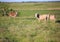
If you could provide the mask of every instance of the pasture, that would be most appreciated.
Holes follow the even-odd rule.
[[[60,42],[60,25],[59,25],[60,23],[56,23],[54,21],[50,21],[48,20],[48,21],[41,21],[40,22],[34,17],[35,16],[35,13],[40,13],[40,14],[55,14],[56,15],[56,20],[60,20],[60,11],[59,8],[60,8],[59,4],[60,5],[60,3],[59,2],[56,2],[56,3],[28,3],[28,4],[27,3],[9,3],[11,9],[12,8],[18,11],[18,16],[14,18],[13,17],[9,17],[9,16],[2,16],[0,17],[0,40],[2,42],[2,40],[6,42],[10,41],[9,42]],[[45,4],[48,4],[48,5],[45,5]],[[55,8],[58,8],[58,9],[55,9]],[[49,5],[49,4],[51,4],[51,5]],[[35,5],[34,7],[33,5]],[[50,6],[49,8],[48,6]],[[4,40],[5,38],[6,40]],[[8,40],[8,41],[6,41],[6,40]],[[42,4],[40,5],[40,4]],[[53,6],[55,6],[53,7]],[[37,9],[37,8],[39,8]],[[52,9],[52,8],[54,8]],[[3,39],[1,40],[1,39]],[[21,4],[21,5],[20,5]],[[56,5],[55,5],[56,4]],[[45,8],[46,7],[46,8]],[[36,9],[35,9],[36,8]],[[0,13],[1,14],[1,13]],[[7,39],[6,38],[7,38]]]

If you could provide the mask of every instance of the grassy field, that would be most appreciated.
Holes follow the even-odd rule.
[[[49,2],[43,3],[45,2],[41,3],[9,3],[9,6],[12,6],[9,8],[12,8],[18,10],[51,10],[56,9],[60,9],[60,2]]]
[[[59,10],[60,6],[60,2],[50,3],[52,2],[48,3],[8,3],[10,7],[11,8],[18,11],[18,15],[20,15],[14,18],[6,16],[1,16],[0,19],[0,42],[4,42],[2,41],[7,42],[60,42],[60,23],[57,23],[53,21],[48,21],[50,20],[46,21],[41,21],[39,22],[34,16],[35,13],[46,14],[55,14],[56,16],[56,20],[60,20],[60,8]]]

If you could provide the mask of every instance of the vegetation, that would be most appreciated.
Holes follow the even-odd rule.
[[[60,7],[60,2],[45,2],[47,3],[43,2],[41,3],[11,3],[9,4],[10,8],[12,8],[18,10],[49,10],[58,9],[59,11]]]
[[[10,42],[60,42],[60,27],[59,23],[55,23],[54,21],[48,21],[50,20],[46,21],[41,21],[39,22],[34,16],[35,13],[46,14],[55,14],[56,16],[56,20],[60,20],[60,10],[58,9],[52,9],[52,8],[60,8],[59,4],[60,6],[60,3],[56,3],[58,2],[54,3],[27,3],[29,4],[25,3],[19,3],[21,4],[17,3],[9,3],[9,5],[10,7],[8,8],[13,9],[18,11],[18,15],[20,16],[13,18],[14,17],[2,16],[0,18],[0,41],[3,42],[3,41],[6,42],[8,42],[4,40],[4,39],[8,38],[6,39]],[[51,10],[49,9],[51,8]],[[0,13],[1,15],[1,11]],[[48,6],[49,6],[49,7],[48,8]],[[55,7],[53,7],[53,6],[54,6]],[[46,8],[45,9],[45,7],[46,7]],[[35,10],[35,8],[36,8],[36,9]],[[1,39],[2,39],[2,40],[1,41]]]
[[[7,15],[7,14],[9,10],[8,11],[9,5],[6,3],[4,3],[0,2],[0,16],[2,16],[3,14],[3,16]]]

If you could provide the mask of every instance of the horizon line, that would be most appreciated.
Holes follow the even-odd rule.
[[[21,2],[60,2],[60,1],[18,1]],[[1,2],[19,2],[17,1],[0,1]]]

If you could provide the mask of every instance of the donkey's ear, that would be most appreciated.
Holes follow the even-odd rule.
[[[37,18],[39,18],[39,14],[37,14]]]

